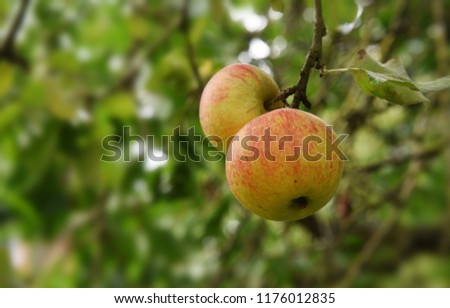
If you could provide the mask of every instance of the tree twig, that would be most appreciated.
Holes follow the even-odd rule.
[[[20,56],[14,53],[14,45],[18,34],[23,23],[24,18],[28,7],[31,0],[22,0],[19,7],[18,11],[6,36],[6,38],[0,48],[0,59],[4,58],[25,68],[28,66],[27,61]]]
[[[439,34],[434,36],[435,53],[436,63],[438,62],[437,69],[440,76],[444,76],[447,74],[450,64],[450,58],[447,51],[448,42],[447,38],[446,19],[446,12],[444,2],[443,0],[437,0],[432,2],[430,7],[435,22],[440,28]],[[443,237],[440,244],[440,251],[445,252],[450,250],[450,224],[446,223],[445,222],[450,221],[450,192],[448,189],[446,193],[447,197],[447,209],[444,215],[444,223],[442,225]],[[439,110],[444,116],[442,118],[444,126],[450,114],[450,107],[448,106],[449,94],[447,91],[443,91],[437,94],[436,100]],[[446,179],[447,183],[450,183],[450,146],[448,143],[444,153],[443,151],[446,168]],[[445,135],[450,139],[450,134],[447,130]]]
[[[322,8],[322,4],[321,0],[315,0],[315,17],[314,28],[313,41],[307,55],[303,66],[301,70],[299,79],[296,85],[284,90],[273,100],[265,105],[266,110],[272,110],[271,106],[281,101],[287,106],[298,109],[301,103],[308,108],[311,108],[311,104],[307,96],[306,91],[310,74],[313,68],[322,70],[323,66],[321,62],[322,52],[322,39],[327,33],[326,27],[323,19]],[[287,104],[287,99],[289,96],[294,95],[292,105]]]
[[[196,81],[199,89],[203,89],[204,83],[199,71],[197,62],[196,60],[194,47],[189,34],[190,23],[189,16],[189,10],[190,0],[185,0],[182,13],[182,20],[180,26],[180,28],[184,35],[185,36],[186,44],[187,57],[193,74]]]
[[[380,44],[381,48],[381,62],[383,63],[387,61],[394,50],[394,44],[399,35],[404,29],[408,19],[408,10],[410,2],[407,0],[403,0],[397,3],[397,8],[395,12],[393,17],[391,18],[392,22],[389,27],[388,31]]]
[[[410,196],[416,185],[416,176],[423,164],[423,162],[419,160],[413,160],[410,164],[398,193],[396,196],[394,201],[395,205],[391,217],[378,227],[373,233],[363,248],[353,261],[342,279],[337,286],[340,287],[350,287],[354,281],[358,276],[364,266],[371,258],[380,244],[382,243],[386,236],[397,223],[401,215],[404,204]]]
[[[158,37],[155,40],[150,46],[146,46],[143,42],[135,41],[129,52],[128,52],[126,69],[111,86],[100,93],[88,93],[83,97],[91,104],[96,101],[100,100],[117,91],[126,90],[132,87],[138,77],[141,70],[146,60],[152,57],[157,51],[161,49],[179,27],[182,19],[178,16],[172,23],[168,25],[163,33]]]
[[[426,149],[415,153],[411,153],[404,155],[400,156],[396,156],[390,157],[384,160],[368,164],[363,166],[357,167],[352,171],[362,172],[366,172],[370,173],[375,171],[386,166],[390,166],[395,165],[412,160],[425,160],[430,159],[435,157],[444,151],[447,146],[447,142],[442,142],[444,143]]]
[[[226,270],[227,266],[226,262],[227,262],[234,251],[238,242],[239,238],[242,234],[243,227],[246,225],[250,218],[249,212],[245,211],[241,219],[240,223],[235,231],[228,239],[224,245],[219,253],[219,257],[218,258],[222,264],[221,268],[212,278],[209,284],[212,287],[217,287],[221,285],[221,284],[231,273],[230,271]]]
[[[305,61],[300,73],[300,77],[298,82],[296,88],[292,105],[292,108],[298,108],[302,102],[307,108],[311,108],[311,104],[307,97],[306,91],[311,71],[313,68],[320,69],[322,68],[321,58],[322,54],[322,39],[326,34],[326,27],[323,19],[322,10],[322,0],[314,0],[315,8],[315,13],[314,30],[313,41],[311,46],[306,57]]]

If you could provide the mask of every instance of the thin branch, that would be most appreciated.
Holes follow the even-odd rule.
[[[182,13],[182,19],[181,23],[180,28],[183,33],[185,37],[186,43],[187,56],[192,72],[197,83],[199,89],[203,89],[204,83],[198,68],[198,65],[196,60],[194,47],[192,42],[190,38],[189,31],[190,25],[189,12],[190,0],[185,0]]]
[[[367,264],[375,252],[376,250],[398,221],[401,215],[404,204],[408,199],[416,186],[416,175],[421,169],[423,162],[419,160],[413,160],[410,164],[398,193],[393,200],[395,204],[391,217],[378,227],[373,233],[361,251],[356,257],[342,279],[337,286],[340,287],[350,287],[354,281],[358,276],[363,267]]]
[[[391,19],[392,21],[387,32],[385,36],[380,44],[381,48],[381,62],[386,62],[394,50],[394,44],[399,35],[403,32],[407,24],[408,16],[408,10],[410,1],[406,0],[401,0],[403,1],[397,3],[397,8],[394,15]]]
[[[323,19],[322,10],[322,0],[315,0],[315,13],[314,32],[313,41],[311,47],[308,52],[305,62],[301,70],[300,74],[300,78],[296,86],[296,90],[292,104],[292,108],[298,108],[302,102],[306,107],[310,108],[311,104],[307,97],[306,92],[310,74],[313,68],[320,69],[322,68],[321,58],[322,56],[322,39],[326,34],[326,27]]]
[[[223,281],[231,274],[230,271],[225,270],[227,267],[226,261],[230,259],[230,257],[235,250],[240,236],[242,236],[243,228],[248,222],[250,218],[250,215],[248,211],[244,211],[243,216],[240,221],[240,223],[235,231],[228,239],[223,245],[218,257],[222,265],[220,270],[213,276],[209,284],[212,287],[216,287],[220,286]]]
[[[16,39],[21,27],[30,2],[30,0],[22,0],[18,11],[6,36],[6,38],[0,48],[0,59],[3,58],[7,59],[14,63],[16,63],[25,68],[27,65],[27,61],[20,56],[14,53],[14,46]]]
[[[137,77],[145,61],[150,58],[169,40],[180,25],[182,21],[182,18],[176,18],[172,23],[168,25],[165,31],[148,47],[144,46],[135,46],[136,52],[132,53],[136,56],[132,60],[130,64],[130,69],[122,77],[119,81],[118,86],[129,83],[133,83]],[[142,52],[142,47],[145,49]]]
[[[99,93],[87,93],[84,98],[91,104],[117,91],[129,89],[135,82],[146,60],[150,58],[168,41],[175,31],[177,31],[181,22],[181,18],[176,18],[175,21],[168,25],[164,32],[149,46],[144,45],[142,41],[135,41],[128,54],[127,59],[127,65],[125,70],[110,87]]]
[[[326,34],[327,32],[322,13],[322,4],[321,0],[315,0],[315,16],[313,40],[312,44],[309,50],[302,68],[300,72],[300,77],[296,85],[284,90],[275,98],[272,101],[265,104],[265,110],[273,110],[272,106],[281,101],[287,106],[298,109],[302,102],[307,108],[311,108],[311,104],[307,98],[306,91],[311,71],[314,68],[322,70],[324,65],[321,63],[322,51],[322,39]],[[294,97],[292,105],[288,105],[287,98],[294,94]]]
[[[438,145],[415,153],[411,153],[401,156],[396,156],[390,157],[385,160],[380,161],[368,164],[363,166],[357,167],[351,171],[364,172],[372,172],[384,167],[389,166],[395,165],[412,160],[424,160],[431,159],[435,157],[439,154],[443,152],[447,146],[447,142],[442,143]]]
[[[18,11],[17,14],[14,19],[11,27],[7,35],[5,40],[0,49],[0,54],[4,55],[12,53],[15,41],[18,33],[23,23],[24,17],[28,6],[30,2],[30,0],[22,0]]]
[[[450,63],[450,58],[447,50],[448,42],[447,37],[446,20],[449,16],[446,13],[444,2],[443,0],[437,0],[432,2],[431,9],[435,23],[441,27],[439,34],[434,36],[435,54],[436,61],[438,64],[437,70],[441,76],[445,76],[448,71]],[[436,100],[438,104],[440,112],[445,116],[441,118],[445,121],[450,117],[450,107],[448,106],[449,94],[447,91],[443,91],[437,94]],[[440,244],[440,251],[445,252],[450,250],[450,224],[443,222],[442,229],[444,235]],[[446,151],[444,151],[444,156],[446,168],[446,179],[447,183],[450,183],[450,144],[448,143]],[[446,194],[447,198],[447,209],[444,214],[444,222],[450,221],[450,192],[447,188]],[[450,132],[446,131],[446,136],[450,139]]]
[[[376,249],[395,224],[399,218],[401,212],[399,208],[394,208],[394,212],[390,218],[386,221],[377,229],[374,232],[366,244],[363,249],[358,255],[352,262],[343,279],[338,283],[337,287],[349,287],[357,277],[360,272],[362,268],[368,261],[372,256]]]

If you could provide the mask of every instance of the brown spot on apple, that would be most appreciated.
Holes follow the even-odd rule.
[[[293,207],[297,207],[301,209],[303,209],[307,207],[308,205],[308,199],[306,197],[302,196],[291,200],[290,206]]]

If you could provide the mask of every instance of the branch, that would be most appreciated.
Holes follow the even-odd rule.
[[[372,234],[363,248],[353,261],[344,276],[337,285],[339,287],[350,287],[354,281],[358,276],[363,267],[368,263],[379,246],[383,241],[399,220],[405,203],[408,199],[416,186],[416,177],[420,170],[423,164],[423,162],[419,160],[412,160],[407,171],[406,172],[402,184],[399,188],[398,192],[393,201],[395,205],[391,217],[378,227]]]
[[[311,104],[307,98],[306,91],[311,71],[314,68],[322,70],[323,66],[321,62],[322,52],[322,39],[326,34],[327,32],[322,13],[322,4],[321,0],[315,0],[315,17],[313,41],[307,55],[303,66],[300,72],[300,77],[296,85],[284,90],[275,98],[270,102],[264,105],[266,110],[273,110],[272,106],[281,101],[288,107],[287,98],[294,94],[293,104],[289,107],[298,109],[302,102],[307,108],[311,108]]]
[[[390,157],[385,160],[379,161],[355,168],[354,171],[363,172],[373,172],[383,167],[395,165],[412,160],[424,160],[431,159],[435,157],[439,154],[443,152],[447,146],[447,142],[443,142],[443,143],[415,153],[410,153],[405,155],[399,156]]]
[[[184,2],[182,14],[182,20],[180,26],[180,28],[185,37],[186,42],[187,56],[192,72],[197,83],[199,89],[203,89],[204,83],[200,74],[196,60],[195,55],[194,47],[190,38],[189,33],[190,24],[189,15],[189,10],[190,0],[185,0]]]
[[[179,27],[181,22],[181,18],[176,18],[176,20],[166,27],[165,31],[149,46],[143,45],[143,42],[137,41],[136,40],[128,53],[127,60],[127,65],[125,70],[110,87],[99,93],[87,93],[84,97],[87,102],[91,104],[117,91],[130,89],[133,85],[139,75],[141,69],[145,63],[145,61],[153,56],[170,38]]]
[[[219,254],[218,260],[220,260],[221,264],[219,271],[213,276],[209,283],[210,287],[217,287],[221,286],[223,282],[231,275],[233,271],[227,270],[228,266],[227,262],[229,262],[231,256],[236,250],[239,243],[239,237],[241,237],[243,233],[243,228],[248,222],[250,218],[250,215],[248,211],[244,211],[243,216],[240,223],[235,231],[228,239],[224,244]],[[251,243],[255,240],[259,240],[261,233],[265,232],[264,231],[265,225],[262,221],[258,227],[259,232],[254,233],[253,238],[258,237],[252,241],[252,236],[251,236],[245,240],[249,245],[245,247],[252,247]]]
[[[323,19],[322,10],[322,0],[315,0],[315,13],[314,32],[313,41],[311,46],[306,57],[306,59],[300,73],[300,78],[297,84],[292,105],[292,108],[298,108],[302,102],[307,108],[311,108],[311,104],[307,98],[306,91],[311,71],[313,68],[320,69],[322,68],[321,58],[322,56],[322,39],[326,34],[326,27]]]
[[[397,3],[397,8],[394,15],[391,20],[393,21],[389,26],[388,31],[379,45],[381,46],[381,62],[383,63],[387,61],[392,53],[394,49],[394,44],[399,35],[403,32],[407,24],[408,14],[408,10],[410,2],[407,0],[403,0]]]
[[[432,2],[431,9],[434,19],[435,24],[440,26],[442,30],[439,35],[434,36],[435,52],[436,63],[439,63],[437,68],[440,75],[444,76],[447,74],[450,63],[450,58],[447,51],[448,42],[447,38],[445,6],[443,0],[437,0]],[[449,117],[450,117],[450,108],[448,108],[449,94],[448,92],[440,92],[436,99],[438,105],[442,113]],[[442,228],[445,235],[441,241],[440,246],[440,250],[443,252],[450,250],[450,224],[444,223]],[[450,145],[448,145],[446,151],[444,151],[444,155],[445,163],[447,167],[446,172],[446,178],[448,183],[450,183]],[[447,197],[447,211],[444,213],[445,221],[450,221],[450,192],[448,189],[446,193]],[[450,132],[447,131],[447,135],[450,139]]]
[[[14,45],[19,31],[23,23],[24,18],[28,7],[31,0],[22,0],[18,11],[9,30],[3,43],[0,48],[0,59],[4,58],[9,60],[14,63],[16,63],[25,68],[27,67],[27,61],[20,56],[14,53]]]

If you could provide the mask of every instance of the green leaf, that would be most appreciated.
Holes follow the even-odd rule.
[[[392,103],[402,105],[407,105],[421,103],[427,103],[430,101],[422,94],[427,92],[438,91],[450,87],[450,76],[438,79],[430,82],[416,83],[411,80],[402,64],[397,59],[392,59],[384,64],[377,61],[370,57],[365,50],[359,50],[354,56],[348,68],[325,70],[324,75],[336,73],[350,73],[359,87],[364,93],[387,100]]]
[[[361,69],[351,69],[350,73],[352,74],[357,84],[364,93],[384,99],[392,103],[403,105],[422,103],[427,103],[428,99],[422,94],[412,81],[384,74],[368,71]]]

